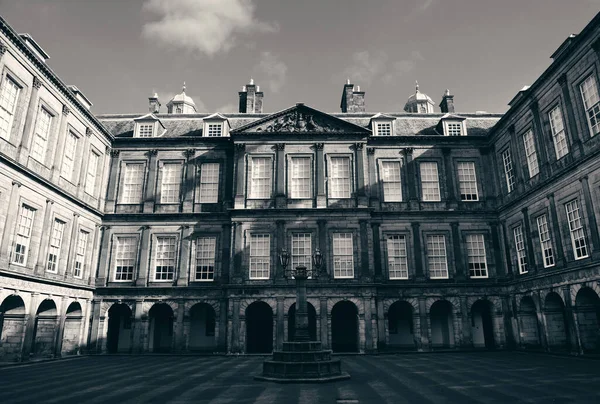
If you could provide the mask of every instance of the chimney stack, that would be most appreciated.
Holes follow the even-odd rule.
[[[453,100],[454,96],[450,94],[448,88],[445,92],[439,105],[442,113],[454,113],[455,109]]]
[[[263,99],[264,93],[260,91],[260,87],[254,84],[254,80],[251,78],[249,83],[242,87],[242,91],[239,92],[239,113],[263,113]]]
[[[156,114],[160,113],[160,109],[161,105],[158,98],[158,95],[155,91],[154,95],[148,98],[149,102],[149,112]]]
[[[342,113],[355,112],[365,112],[365,92],[360,90],[360,86],[356,86],[356,90],[354,84],[351,84],[348,78],[344,87],[340,106]]]

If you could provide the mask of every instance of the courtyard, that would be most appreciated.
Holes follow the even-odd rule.
[[[600,403],[600,363],[596,360],[531,353],[487,351],[485,352],[389,355],[369,356],[342,356],[344,370],[351,374],[351,380],[321,385],[307,384],[277,384],[254,381],[252,376],[260,373],[264,356],[177,356],[165,355],[129,356],[94,356],[0,368],[0,403],[138,403],[145,402],[168,403],[274,403],[297,404],[346,402],[351,403],[517,403]]]

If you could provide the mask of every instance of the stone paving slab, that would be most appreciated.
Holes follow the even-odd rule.
[[[351,375],[350,380],[318,385],[311,384],[285,385],[253,380],[253,376],[261,373],[263,357],[151,356],[92,356],[70,361],[45,362],[0,369],[0,403],[208,403],[213,404],[272,403],[295,404],[332,403],[383,403],[387,404],[420,403],[600,403],[600,367],[598,361],[582,358],[562,357],[531,353],[505,352],[476,352],[472,353],[444,353],[412,355],[342,356],[343,369]]]

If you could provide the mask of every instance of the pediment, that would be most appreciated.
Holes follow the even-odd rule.
[[[369,129],[356,125],[315,109],[308,107],[303,104],[298,104],[293,107],[268,116],[256,121],[235,129],[232,133],[312,133],[316,134],[323,133],[351,133],[368,134],[371,132]]]

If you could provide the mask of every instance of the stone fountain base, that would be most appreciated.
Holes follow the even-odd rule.
[[[351,378],[349,374],[341,371],[341,363],[339,359],[331,359],[331,350],[322,350],[321,346],[321,342],[313,341],[305,342],[283,342],[283,351],[274,351],[272,360],[266,360],[263,364],[263,375],[253,377],[257,380],[270,381],[281,383],[322,383],[348,379]]]

